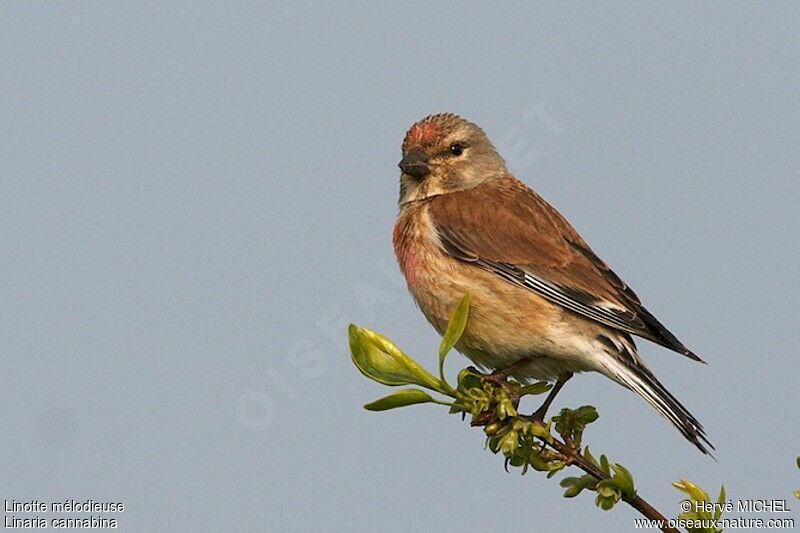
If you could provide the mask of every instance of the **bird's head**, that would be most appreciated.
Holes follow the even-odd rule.
[[[444,113],[429,116],[414,124],[407,132],[402,147],[402,159],[399,164],[401,171],[399,205],[403,205],[433,196],[472,188],[485,181],[502,176],[506,171],[505,164],[482,129],[454,114]]]

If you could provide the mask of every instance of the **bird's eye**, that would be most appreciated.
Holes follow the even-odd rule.
[[[449,149],[450,153],[455,156],[461,156],[464,150],[464,145],[458,143],[454,143],[456,144],[451,145]]]

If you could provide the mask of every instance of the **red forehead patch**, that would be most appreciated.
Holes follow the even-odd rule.
[[[411,146],[417,144],[425,146],[433,144],[441,135],[441,131],[437,124],[430,121],[423,121],[416,124],[409,129],[405,137],[403,144],[403,150],[407,149]]]

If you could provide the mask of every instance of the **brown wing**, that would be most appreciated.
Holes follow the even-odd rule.
[[[506,176],[477,188],[430,198],[428,211],[446,252],[457,258],[493,272],[511,282],[526,288],[574,312],[622,331],[643,337],[696,360],[702,360],[689,350],[650,313],[644,308],[635,293],[596,255],[563,217],[536,193],[514,178]]]

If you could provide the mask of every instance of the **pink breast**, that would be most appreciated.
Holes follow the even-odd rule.
[[[418,244],[412,224],[411,217],[402,217],[397,220],[393,229],[393,245],[396,257],[401,270],[409,285],[415,284],[418,280],[418,276],[421,266],[421,262],[416,247]]]

